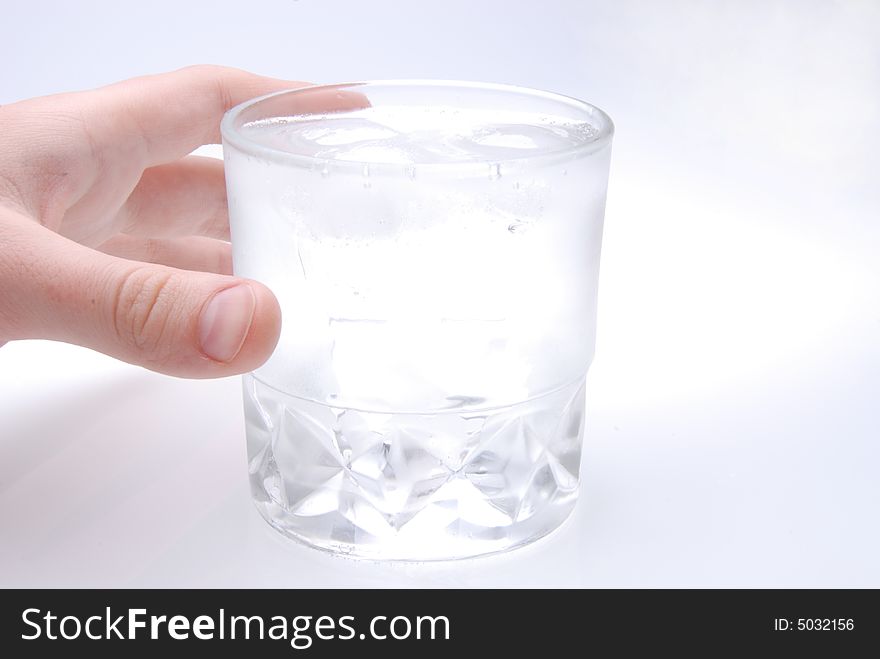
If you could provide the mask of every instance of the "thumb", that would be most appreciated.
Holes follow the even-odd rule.
[[[86,346],[130,363],[175,376],[198,378],[222,377],[254,370],[269,357],[279,337],[281,316],[278,304],[270,290],[258,282],[229,276],[183,270],[117,258],[79,245],[23,217],[21,221],[3,222],[0,234],[8,248],[0,256],[0,280],[4,283],[0,299],[0,341],[22,338],[54,339]]]

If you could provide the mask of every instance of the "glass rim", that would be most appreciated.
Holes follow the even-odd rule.
[[[330,164],[335,168],[359,169],[367,165],[373,170],[411,168],[442,172],[454,171],[458,173],[469,170],[483,170],[488,166],[534,164],[571,160],[601,150],[611,142],[614,132],[614,125],[609,115],[596,105],[568,95],[516,85],[473,81],[430,79],[378,79],[352,82],[312,85],[273,92],[249,99],[229,109],[222,118],[220,127],[222,140],[245,154],[281,163],[310,166]],[[355,89],[360,86],[429,87],[461,88],[509,93],[525,97],[540,98],[580,110],[586,118],[599,117],[599,122],[589,124],[596,129],[596,135],[589,140],[567,147],[530,155],[517,155],[482,161],[461,161],[406,163],[388,163],[353,160],[340,160],[296,153],[268,146],[245,136],[235,124],[243,112],[273,97],[323,89],[330,90]]]

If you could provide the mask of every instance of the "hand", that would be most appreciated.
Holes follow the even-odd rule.
[[[240,70],[199,65],[162,75],[136,78],[91,91],[47,96],[0,107],[0,342],[24,338],[53,339],[83,345],[134,364],[181,377],[220,377],[253,370],[269,357],[278,339],[281,318],[277,300],[264,285],[232,276],[223,163],[219,160],[186,155],[200,145],[219,142],[219,122],[227,108],[252,97],[305,84],[260,77]]]

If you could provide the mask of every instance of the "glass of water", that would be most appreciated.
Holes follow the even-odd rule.
[[[359,557],[416,560],[461,558],[507,550],[533,541],[558,527],[571,512],[577,498],[584,418],[584,380],[593,356],[600,247],[613,125],[607,114],[587,103],[559,95],[503,85],[432,81],[382,81],[305,88],[254,99],[229,111],[222,124],[235,274],[267,284],[279,299],[283,320],[280,342],[267,364],[243,378],[250,483],[258,511],[279,531],[315,547]]]

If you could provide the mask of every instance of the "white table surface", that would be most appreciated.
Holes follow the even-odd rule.
[[[582,497],[571,520],[547,540],[510,555],[449,564],[377,564],[332,557],[282,539],[261,520],[249,500],[239,380],[185,381],[150,373],[76,347],[39,341],[12,342],[0,348],[0,586],[880,586],[880,111],[880,5],[868,2],[549,2],[367,3],[278,2],[244,22],[232,2],[218,3],[211,18],[166,0],[156,0],[148,10],[107,14],[96,2],[56,3],[54,12],[16,4],[13,30],[0,44],[1,102],[206,60],[313,80],[408,77],[484,79],[549,88],[593,100],[608,110],[617,123],[603,253],[597,355],[590,377]],[[284,40],[296,24],[317,26]],[[172,30],[160,49],[147,42]],[[36,33],[54,48],[32,48]],[[29,67],[12,64],[27,51]],[[320,26],[334,25],[330,41]]]

